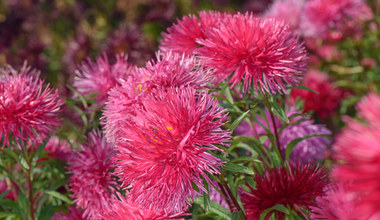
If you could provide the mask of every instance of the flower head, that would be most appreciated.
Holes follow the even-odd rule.
[[[2,146],[9,144],[9,137],[17,140],[31,140],[37,143],[41,142],[45,137],[51,133],[56,126],[60,125],[60,120],[58,116],[62,109],[63,102],[58,96],[58,92],[49,86],[43,87],[43,80],[40,79],[37,72],[24,65],[19,73],[10,66],[4,69],[0,69],[2,76],[0,76],[0,126]]]
[[[92,94],[96,94],[95,99],[99,102],[100,106],[104,104],[107,98],[107,94],[110,89],[118,85],[118,78],[125,78],[129,73],[132,70],[133,66],[127,62],[127,57],[122,54],[116,56],[116,62],[111,65],[108,60],[107,56],[104,53],[104,57],[98,57],[95,64],[88,57],[87,62],[83,62],[76,71],[76,75],[74,83],[74,87],[76,87],[79,93],[85,96]]]
[[[216,26],[223,18],[226,15],[221,13],[212,11],[203,11],[199,13],[199,19],[194,15],[184,16],[181,20],[177,20],[178,23],[167,29],[167,33],[162,33],[163,39],[160,43],[160,49],[163,51],[172,51],[180,54],[184,53],[187,55],[192,55],[194,51],[199,45],[196,41],[198,39],[205,39],[205,32],[209,29]]]
[[[305,2],[305,0],[277,0],[273,2],[273,3],[267,11],[265,12],[264,17],[274,18],[284,20],[289,26],[292,30],[298,32],[299,27],[300,23],[301,15],[303,11],[303,7]]]
[[[358,103],[357,108],[358,111],[360,116],[368,122],[371,126],[375,126],[375,127],[380,125],[380,110],[379,112],[380,106],[380,95],[373,93],[371,93],[365,97]]]
[[[110,170],[114,169],[114,166],[110,159],[113,152],[110,145],[106,143],[105,139],[98,130],[97,131],[89,134],[89,138],[85,144],[80,146],[83,149],[70,159],[71,165],[67,168],[72,175],[69,179],[69,185],[73,194],[71,196],[75,199],[74,202],[77,206],[84,208],[84,216],[91,218],[94,218],[110,205],[110,202],[113,197],[114,188],[117,184]]]
[[[352,184],[345,192],[350,196],[354,198],[353,203],[354,210],[353,211],[355,217],[366,219],[377,219],[380,215],[380,208],[378,204],[380,203],[380,184],[379,180],[380,166],[380,128],[378,124],[374,125],[372,123],[380,120],[375,115],[379,110],[376,105],[368,105],[369,100],[376,102],[380,99],[378,95],[371,94],[358,104],[359,108],[359,115],[363,115],[365,119],[371,119],[367,125],[352,120],[348,121],[347,126],[337,138],[336,143],[332,146],[335,153],[336,164],[333,168],[333,177],[339,182],[348,182]]]
[[[52,218],[52,220],[85,220],[87,219],[83,217],[83,211],[78,209],[79,208],[73,207],[69,207],[68,209],[68,213],[60,212],[56,213]]]
[[[121,136],[115,144],[118,154],[114,157],[117,167],[115,171],[124,185],[129,187],[131,200],[145,208],[155,207],[157,213],[163,210],[167,214],[171,214],[181,212],[187,207],[188,197],[194,198],[196,193],[192,187],[192,182],[204,191],[202,179],[210,180],[205,173],[218,174],[222,164],[221,160],[205,150],[223,151],[214,144],[224,144],[229,138],[229,133],[220,128],[226,118],[224,111],[217,106],[217,102],[206,92],[197,93],[195,89],[189,87],[181,88],[163,88],[154,90],[144,96],[141,101],[141,107],[137,108],[134,116],[129,123],[123,125]]]
[[[256,189],[251,188],[251,193],[242,189],[241,198],[247,215],[247,219],[259,219],[260,214],[266,209],[270,208],[277,204],[281,204],[297,212],[303,213],[302,208],[309,209],[314,203],[315,198],[324,194],[324,188],[328,183],[327,174],[327,170],[319,166],[307,164],[308,165],[302,165],[298,164],[293,166],[289,164],[288,168],[284,166],[277,168],[270,169],[265,171],[262,176],[257,175],[255,178],[256,185]],[[274,211],[277,216],[282,216],[284,213],[274,210],[267,214],[269,217]]]
[[[273,19],[268,19],[262,20],[249,13],[243,14],[238,13],[234,15],[227,15],[223,22],[206,32],[206,38],[196,40],[201,46],[195,51],[205,63],[207,67],[214,69],[214,73],[218,76],[219,81],[226,79],[231,75],[229,82],[233,86],[243,81],[243,91],[247,91],[253,82],[256,92],[260,90],[272,93],[279,92],[285,92],[286,88],[286,84],[290,85],[294,85],[298,84],[306,67],[306,52],[302,44],[299,43],[297,37],[291,33],[287,25],[280,21]]]
[[[335,113],[340,105],[341,100],[345,96],[345,92],[341,89],[333,86],[329,79],[327,74],[312,70],[306,74],[303,84],[307,87],[314,90],[319,93],[316,93],[302,89],[293,89],[291,92],[291,97],[294,101],[298,97],[305,101],[304,104],[304,112],[314,111],[314,113],[322,118],[327,118]]]
[[[55,158],[64,162],[66,162],[72,154],[72,149],[68,142],[65,140],[58,139],[60,138],[56,136],[51,136],[45,147],[45,151],[47,151],[49,156],[53,158]]]

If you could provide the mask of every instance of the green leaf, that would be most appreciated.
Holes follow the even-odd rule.
[[[292,151],[296,146],[298,143],[306,139],[313,137],[324,137],[331,138],[327,135],[319,134],[311,134],[313,135],[308,135],[303,137],[297,138],[293,140],[286,146],[285,153],[285,160],[288,161],[290,157]]]
[[[231,216],[231,219],[234,220],[244,220],[245,219],[243,215],[243,212],[241,211],[237,211],[239,212],[233,212]]]
[[[225,165],[224,163],[224,169],[225,169],[232,172],[237,172],[244,173],[250,175],[254,175],[254,172],[250,169],[244,166],[237,164],[230,163],[226,163]]]
[[[68,197],[55,191],[45,191],[45,193],[56,198],[61,200],[69,204],[73,203],[72,202]]]
[[[229,128],[232,132],[241,122],[247,115],[250,111],[251,110],[249,110],[245,112],[241,115],[233,122]]]
[[[210,204],[209,187],[208,183],[204,178],[203,180],[204,186],[207,192],[208,193],[204,192],[203,193],[203,199],[204,197],[203,202],[204,208],[207,214],[209,212]]]
[[[229,88],[228,87],[226,88],[224,93],[228,102],[233,105],[234,103],[234,101]]]
[[[281,204],[277,204],[272,207],[265,210],[260,214],[260,218],[258,219],[263,220],[264,220],[270,212],[275,211],[276,211],[276,210],[284,213],[288,215],[289,215],[289,212],[285,206]]]
[[[214,213],[227,220],[231,219],[231,214],[227,209],[223,207],[218,203],[214,201],[210,200],[210,212]],[[201,197],[199,197],[195,199],[194,202],[198,204],[203,208],[203,198]]]

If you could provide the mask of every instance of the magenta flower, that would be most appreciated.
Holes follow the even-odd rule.
[[[177,20],[177,24],[175,24],[167,29],[167,33],[162,33],[163,38],[160,43],[160,50],[167,52],[172,51],[180,54],[184,53],[187,55],[192,55],[194,51],[199,45],[199,43],[195,41],[198,39],[205,39],[205,32],[209,29],[218,25],[225,16],[226,15],[219,12],[209,11],[203,11],[199,13],[199,19],[194,15],[184,16],[181,20]]]
[[[311,92],[303,89],[293,89],[291,92],[291,98],[295,101],[298,97],[305,101],[304,104],[304,112],[313,111],[317,115],[322,118],[328,118],[336,113],[340,105],[341,100],[347,95],[342,89],[333,86],[327,74],[314,70],[309,71],[304,78],[304,86],[312,89],[318,92],[318,93]]]
[[[298,43],[298,38],[290,32],[289,27],[282,22],[272,19],[268,19],[262,20],[249,13],[243,14],[238,13],[234,15],[227,15],[223,22],[206,32],[206,38],[196,40],[202,46],[194,51],[204,60],[206,66],[215,70],[219,81],[226,79],[231,75],[229,82],[234,86],[244,80],[242,92],[246,92],[252,84],[256,91],[266,91],[272,93],[279,92],[284,93],[286,89],[286,85],[297,85],[301,79],[303,73],[306,68],[306,52],[302,44]]]
[[[55,127],[60,125],[59,114],[62,110],[63,101],[58,97],[58,92],[49,86],[43,87],[43,81],[38,77],[39,73],[24,65],[19,73],[10,66],[4,69],[0,69],[2,76],[0,76],[0,126],[2,146],[8,145],[11,138],[17,141],[23,141],[30,140],[34,143],[40,143],[48,135],[53,131]]]
[[[311,37],[315,38],[316,36],[323,39],[327,39],[337,34],[333,32],[341,32],[337,35],[341,35],[349,29],[353,29],[360,25],[361,20],[370,20],[373,16],[370,8],[366,4],[364,0],[310,0],[305,3],[303,15],[301,21],[301,27],[303,34],[307,37]]]
[[[380,106],[380,95],[373,93],[371,93],[365,97],[358,103],[357,108],[358,111],[360,116],[368,122],[371,126],[378,127],[380,124],[380,110],[379,112]]]
[[[277,204],[281,204],[291,209],[296,212],[306,215],[301,208],[308,209],[313,205],[316,197],[324,195],[324,187],[328,185],[327,170],[322,167],[308,164],[306,165],[302,165],[298,164],[293,166],[288,164],[288,168],[284,166],[264,171],[262,176],[257,175],[254,180],[257,184],[255,189],[251,188],[251,193],[242,189],[240,197],[244,205],[246,211],[247,219],[252,220],[259,219],[260,214],[266,209],[270,208]],[[274,210],[267,214],[268,217],[274,212],[278,219],[284,219],[284,213]]]
[[[361,219],[377,219],[380,215],[380,186],[379,178],[380,168],[380,128],[376,122],[380,120],[372,113],[378,112],[376,104],[370,106],[368,101],[378,102],[379,96],[371,94],[358,104],[359,115],[363,115],[365,119],[373,119],[366,125],[352,120],[348,121],[347,126],[337,138],[336,142],[333,147],[335,154],[336,163],[333,169],[333,175],[339,183],[351,183],[351,187],[346,190],[348,196],[353,197],[354,217]]]
[[[134,66],[127,62],[127,56],[120,54],[116,56],[116,61],[114,64],[110,64],[106,55],[104,53],[103,58],[98,56],[96,63],[92,62],[88,57],[87,62],[83,62],[79,68],[75,71],[76,75],[74,83],[74,87],[76,87],[79,93],[85,96],[93,94],[96,94],[95,98],[99,103],[99,105],[103,105],[107,98],[107,94],[109,90],[119,84],[118,81],[119,78],[124,78],[130,73]]]
[[[82,151],[76,152],[78,153],[70,158],[71,165],[68,168],[68,172],[72,174],[69,180],[69,184],[72,193],[71,197],[75,199],[74,202],[77,206],[84,208],[84,217],[95,218],[105,209],[109,206],[112,198],[114,198],[113,192],[116,190],[113,188],[117,186],[117,182],[110,171],[115,168],[110,159],[113,153],[110,145],[106,143],[105,139],[98,130],[94,132],[89,134],[89,138],[85,144],[81,145]]]
[[[171,219],[173,218],[178,219],[177,217],[184,213],[180,213],[173,215],[169,216],[164,213],[157,213],[149,209],[142,208],[128,200],[122,197],[121,201],[117,200],[112,201],[112,206],[107,211],[106,209],[105,214],[102,215],[102,218],[106,219],[119,220],[166,220]]]
[[[69,207],[68,209],[68,213],[63,212],[59,212],[55,214],[52,218],[52,220],[85,220],[88,218],[83,217],[83,211],[78,209],[79,208],[73,207]]]
[[[118,154],[114,157],[117,167],[115,171],[126,188],[130,188],[130,199],[137,204],[146,209],[154,206],[157,213],[164,211],[168,216],[185,210],[189,202],[188,198],[194,198],[196,194],[192,187],[192,182],[204,191],[202,178],[210,181],[205,172],[212,174],[218,174],[223,162],[205,150],[214,150],[223,152],[216,144],[224,145],[229,139],[229,132],[220,128],[227,116],[221,108],[217,107],[218,103],[206,92],[197,93],[194,88],[179,88],[156,89],[148,93],[142,98],[141,107],[137,108],[134,116],[129,124],[123,124],[123,133],[116,143]]]

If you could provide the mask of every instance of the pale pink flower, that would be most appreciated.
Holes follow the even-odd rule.
[[[373,16],[370,8],[366,4],[364,0],[308,0],[305,4],[303,15],[301,19],[301,28],[304,36],[307,37],[327,39],[330,38],[334,39],[341,38],[341,35],[349,29],[353,29],[360,25],[361,20],[370,20]]]
[[[226,118],[224,111],[218,107],[218,103],[206,92],[197,92],[192,87],[158,89],[145,94],[141,101],[141,107],[136,109],[135,116],[130,119],[130,123],[123,124],[123,133],[114,146],[118,153],[113,159],[117,164],[116,172],[125,187],[130,189],[130,195],[131,200],[147,210],[153,207],[155,212],[164,212],[169,215],[180,212],[187,208],[189,198],[194,198],[197,193],[193,190],[192,183],[198,186],[200,190],[204,191],[202,178],[209,180],[205,172],[215,175],[219,173],[222,161],[205,150],[214,150],[223,152],[216,144],[225,145],[229,138],[229,132],[220,128]]]
[[[74,202],[77,206],[82,207],[84,211],[83,217],[96,218],[105,209],[109,206],[112,198],[114,198],[113,192],[118,185],[114,177],[110,171],[114,169],[114,165],[109,158],[112,156],[113,152],[110,145],[106,141],[99,131],[94,132],[89,134],[89,138],[85,144],[81,146],[81,151],[78,152],[70,158],[71,165],[67,168],[71,176],[69,182],[70,189],[72,193],[71,197],[75,199]]]
[[[97,95],[93,98],[98,101],[99,105],[103,105],[108,97],[107,94],[109,90],[119,84],[118,81],[119,78],[125,78],[132,70],[134,66],[127,62],[127,56],[120,54],[116,56],[116,60],[112,65],[108,60],[107,56],[104,53],[103,57],[98,57],[96,62],[92,62],[88,57],[86,62],[82,62],[82,63],[75,72],[76,74],[74,81],[74,86],[78,91],[81,95],[85,96],[92,95]]]
[[[365,97],[358,103],[357,108],[359,115],[368,122],[372,126],[380,127],[380,94],[371,93]]]
[[[244,15],[239,13],[234,15],[227,15],[223,22],[206,32],[206,38],[196,40],[202,46],[194,51],[203,60],[206,67],[213,69],[219,81],[226,79],[231,75],[229,82],[234,86],[244,81],[242,88],[245,93],[252,85],[256,91],[266,91],[272,93],[278,92],[285,93],[287,85],[298,85],[306,68],[306,51],[302,44],[298,42],[298,38],[290,32],[289,27],[282,22],[274,19],[267,19],[263,20],[253,16],[255,15],[247,13]]]
[[[264,14],[264,17],[273,18],[279,19],[284,21],[289,25],[290,29],[298,33],[299,32],[299,28],[301,16],[303,11],[303,7],[305,2],[305,0],[276,0]]]
[[[55,127],[60,125],[60,121],[59,114],[62,110],[63,101],[58,96],[58,92],[48,85],[44,88],[43,81],[39,77],[39,73],[35,70],[31,70],[25,64],[19,72],[9,66],[0,70],[2,74],[0,77],[0,121],[1,141],[3,147],[9,144],[9,139],[15,139],[17,142],[21,140],[25,141],[28,140],[33,141],[33,143],[40,143],[48,135],[53,131]]]
[[[163,38],[160,43],[160,49],[167,52],[172,51],[180,54],[184,53],[187,55],[192,55],[194,50],[200,45],[195,41],[198,39],[205,39],[205,33],[208,29],[218,25],[218,24],[224,17],[226,15],[219,12],[209,11],[203,11],[199,13],[199,19],[194,15],[184,16],[181,20],[177,19],[177,23],[167,29],[167,33],[162,33]]]

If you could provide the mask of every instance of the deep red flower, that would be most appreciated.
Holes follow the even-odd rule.
[[[200,45],[195,41],[198,39],[205,39],[205,32],[210,28],[216,26],[224,17],[226,15],[219,12],[209,11],[203,11],[199,13],[199,19],[194,15],[184,16],[181,20],[177,19],[177,23],[167,29],[167,33],[162,33],[163,38],[160,43],[160,50],[168,52],[168,51],[172,51],[180,54],[184,53],[187,55],[192,55],[194,50]]]
[[[315,198],[324,194],[324,187],[328,185],[327,170],[320,166],[307,164],[308,165],[303,165],[297,164],[293,166],[289,165],[264,171],[262,176],[257,175],[255,178],[256,185],[256,189],[251,188],[251,192],[243,190],[241,193],[241,199],[244,205],[248,220],[259,219],[260,214],[265,210],[274,206],[277,204],[281,204],[295,211],[304,214],[301,208],[309,209],[314,203]],[[268,213],[267,219],[274,211],[278,219],[283,219],[284,213],[275,210]]]
[[[301,89],[293,89],[291,92],[291,98],[294,102],[298,97],[304,100],[304,112],[313,111],[317,115],[322,118],[327,118],[335,114],[339,107],[342,99],[348,94],[341,89],[334,86],[331,82],[327,74],[314,70],[310,70],[306,75],[304,79],[303,85],[318,92],[319,93],[315,93],[307,90]]]
[[[229,133],[219,127],[225,123],[226,115],[222,109],[217,107],[218,103],[206,92],[197,93],[195,89],[188,87],[158,89],[145,94],[141,101],[141,107],[137,108],[135,114],[130,123],[123,124],[121,128],[123,132],[115,144],[118,154],[114,157],[117,167],[115,171],[126,188],[130,188],[130,200],[143,208],[156,207],[154,211],[159,213],[163,211],[168,215],[174,214],[183,211],[189,202],[188,197],[193,198],[196,194],[192,186],[192,182],[204,191],[202,178],[209,180],[205,172],[212,174],[218,174],[222,164],[221,160],[205,150],[223,151],[215,144],[224,144],[229,138]]]
[[[249,13],[243,14],[238,13],[234,15],[227,15],[225,19],[216,27],[209,29],[205,34],[206,38],[196,40],[202,46],[197,48],[194,53],[199,55],[204,60],[206,67],[214,69],[219,81],[226,79],[231,75],[229,82],[233,86],[243,81],[243,92],[248,90],[251,85],[258,91],[266,91],[271,93],[280,92],[284,93],[286,89],[286,85],[294,85],[298,84],[302,77],[303,72],[306,68],[306,51],[302,44],[298,42],[298,37],[292,34],[287,25],[280,21],[273,19],[268,19],[262,20]]]
[[[97,95],[93,98],[99,102],[99,105],[103,105],[107,98],[107,94],[110,89],[118,85],[118,79],[127,77],[130,72],[135,67],[127,62],[127,56],[120,54],[116,56],[116,60],[114,64],[110,64],[106,55],[97,58],[96,62],[92,62],[88,57],[87,62],[83,62],[78,68],[75,72],[76,74],[74,85],[77,89],[79,93],[85,96],[93,94]]]
[[[55,127],[60,125],[60,121],[59,114],[62,110],[63,101],[58,96],[58,92],[48,85],[44,88],[43,81],[39,77],[39,73],[35,70],[31,70],[25,64],[19,73],[10,66],[0,70],[3,75],[0,78],[0,121],[1,141],[3,147],[9,144],[9,138],[17,141],[22,140],[24,141],[28,140],[34,143],[41,143],[42,140],[53,131]]]
[[[67,168],[71,176],[69,179],[69,185],[72,193],[71,197],[75,199],[74,203],[78,206],[83,208],[84,212],[83,217],[96,218],[105,209],[109,206],[111,201],[114,197],[113,192],[118,184],[110,171],[114,169],[114,165],[110,159],[113,153],[111,145],[107,144],[105,139],[98,130],[94,132],[89,134],[89,138],[85,144],[81,146],[82,150],[77,152],[76,154],[70,158],[71,165]]]

